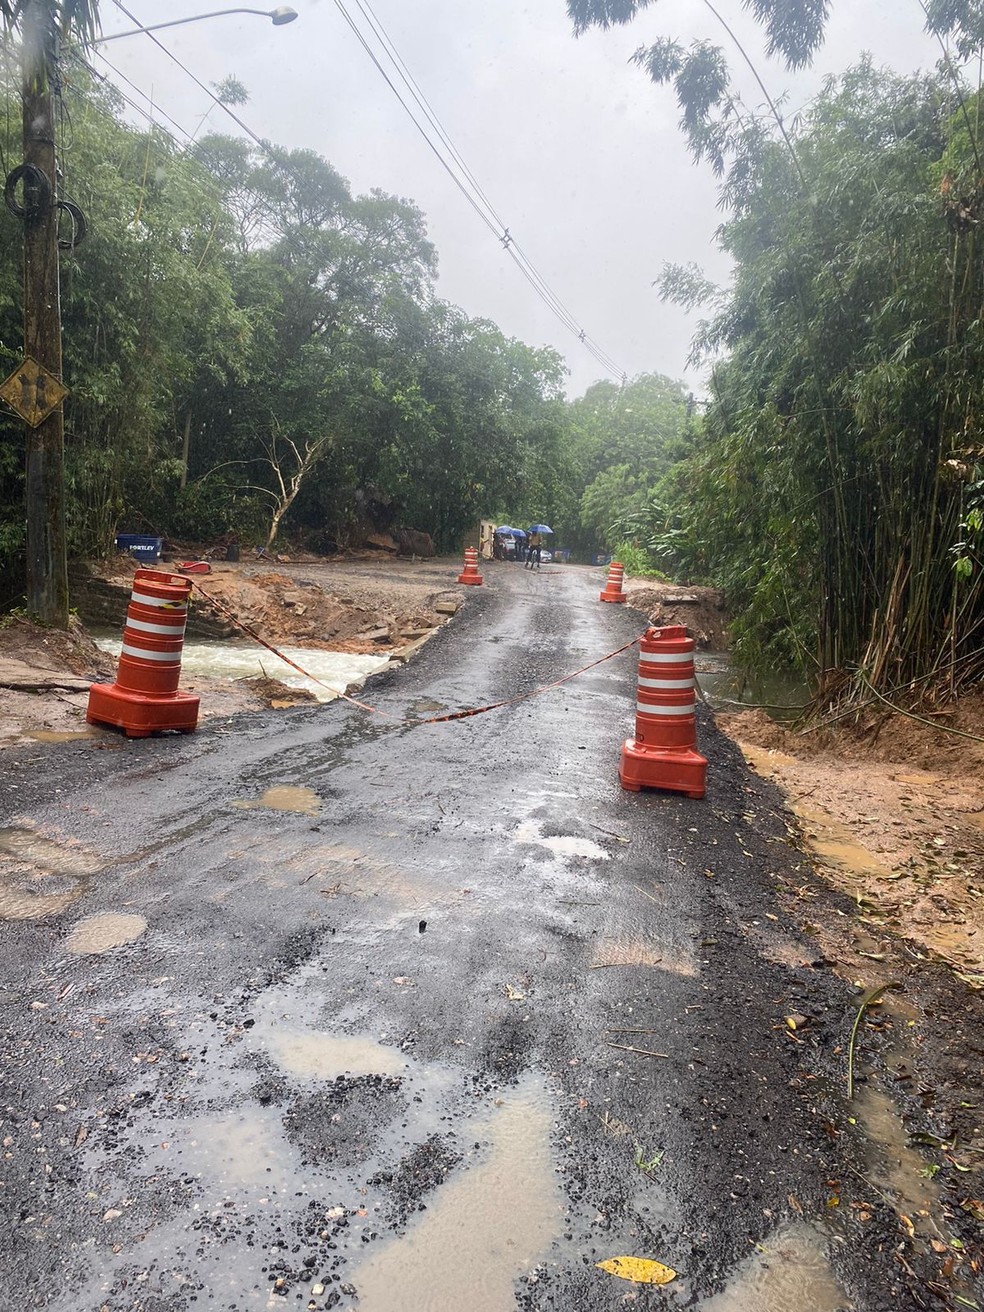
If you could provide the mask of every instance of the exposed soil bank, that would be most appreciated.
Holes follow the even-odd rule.
[[[802,829],[807,851],[825,879],[854,898],[859,913],[854,937],[858,951],[875,961],[887,959],[886,936],[901,935],[925,954],[944,959],[977,987],[984,988],[984,744],[923,725],[899,714],[858,729],[838,728],[809,733],[779,726],[757,710],[717,716],[717,723],[737,741],[750,765],[782,788]],[[964,698],[949,718],[953,727],[984,737],[984,694]]]
[[[456,584],[459,560],[395,560],[364,552],[362,558],[273,565],[269,563],[213,564],[211,574],[196,577],[192,613],[243,637],[229,618],[229,611],[270,644],[385,656],[402,661],[455,613],[463,592]],[[85,726],[88,683],[113,676],[114,662],[98,648],[77,618],[66,635],[13,617],[0,631],[0,746],[40,736],[42,741],[77,735],[97,739],[114,735]],[[182,679],[182,689],[202,695],[201,718],[227,717],[240,712],[293,705],[304,695],[275,678],[235,680],[199,677]],[[98,586],[82,592],[82,612],[88,599],[99,622],[121,628],[136,563],[122,558],[92,567]],[[276,661],[271,656],[268,674],[274,677]]]

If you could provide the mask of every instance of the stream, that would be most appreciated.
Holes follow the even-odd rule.
[[[320,683],[306,678],[271,652],[256,646],[226,641],[214,642],[190,639],[185,642],[182,655],[182,672],[187,676],[235,679],[266,676],[278,679],[290,688],[309,690],[319,701],[327,702],[353,685],[361,686],[365,679],[389,665],[389,656],[332,652],[311,648],[283,647],[284,654],[313,675]],[[100,649],[118,658],[121,647],[121,638],[97,635],[95,639]]]
[[[711,709],[723,711],[737,710],[743,707],[762,706],[775,721],[793,720],[811,695],[809,687],[802,677],[793,672],[776,671],[764,676],[752,676],[735,669],[726,653],[696,652],[695,667],[699,688]]]

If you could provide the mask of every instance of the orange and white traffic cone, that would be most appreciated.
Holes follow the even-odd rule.
[[[649,628],[640,643],[635,738],[626,741],[622,749],[618,775],[623,789],[636,792],[645,787],[681,792],[692,798],[701,798],[705,795],[706,759],[696,751],[694,643],[683,626],[667,626],[659,629]]]
[[[605,588],[599,595],[601,602],[622,603],[626,602],[626,595],[622,589],[624,570],[623,564],[613,560],[609,567],[609,572]]]
[[[467,585],[482,585],[484,580],[478,569],[478,550],[472,546],[465,549],[463,571],[458,577],[457,583]]]
[[[113,725],[123,729],[128,737],[145,737],[157,731],[169,729],[189,733],[196,729],[200,700],[199,696],[177,692],[191,583],[182,576],[146,569],[136,570],[124,628],[115,684],[91,684],[86,715],[87,722]]]

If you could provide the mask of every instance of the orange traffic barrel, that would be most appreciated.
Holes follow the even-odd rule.
[[[620,782],[625,790],[636,791],[648,787],[682,792],[697,799],[704,796],[707,761],[696,749],[694,642],[684,626],[666,626],[659,629],[649,628],[640,643],[635,736],[623,745],[619,769]]]
[[[136,570],[124,627],[116,682],[110,685],[91,684],[86,716],[88,722],[110,724],[123,729],[128,737],[145,736],[168,728],[188,733],[196,729],[200,698],[178,691],[191,582],[182,576],[148,569]]]
[[[599,594],[599,598],[602,602],[615,603],[625,603],[626,595],[622,590],[624,571],[623,565],[615,560],[610,563],[608,576],[604,590]]]
[[[117,678],[118,685],[128,690],[154,696],[167,696],[177,691],[179,680],[191,583],[182,576],[146,570],[137,570],[125,621]]]
[[[484,581],[478,569],[478,549],[470,547],[465,549],[463,570],[457,580],[459,584],[472,585],[482,585]]]

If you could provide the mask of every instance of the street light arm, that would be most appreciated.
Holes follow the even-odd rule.
[[[274,25],[283,25],[294,21],[298,16],[294,10],[286,6],[281,6],[271,11],[267,11],[251,8],[239,7],[201,14],[136,28],[100,37],[94,44],[101,45],[109,41],[143,33],[147,33],[216,17],[235,14],[251,14],[270,18]]]

